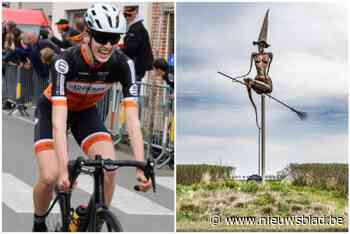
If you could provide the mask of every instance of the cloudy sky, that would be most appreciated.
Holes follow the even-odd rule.
[[[246,73],[249,67],[250,54],[258,49],[251,44],[257,39],[266,10],[270,8],[268,41],[272,46],[266,50],[274,53],[274,59],[271,65],[270,74],[274,84],[273,96],[281,99],[297,109],[308,112],[309,116],[307,121],[300,121],[294,113],[272,100],[267,99],[267,174],[273,174],[285,167],[290,163],[319,162],[347,162],[348,136],[348,92],[347,3],[338,1],[337,3],[178,3],[176,11],[177,95],[177,140],[176,157],[177,163],[205,163],[235,166],[239,175],[249,175],[258,171],[258,135],[253,108],[250,103],[244,87],[218,75],[217,70],[234,76]],[[254,95],[255,102],[260,106],[258,96]],[[251,77],[255,76],[254,68]]]

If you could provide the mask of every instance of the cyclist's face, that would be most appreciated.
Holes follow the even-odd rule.
[[[95,57],[100,63],[104,63],[108,61],[112,54],[113,45],[109,42],[108,42],[105,44],[101,44],[95,41],[94,38],[91,38],[91,45],[92,51]]]

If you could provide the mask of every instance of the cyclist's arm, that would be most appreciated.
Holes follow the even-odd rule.
[[[123,87],[123,91],[124,99],[123,101],[126,112],[126,118],[128,129],[128,133],[132,148],[134,156],[136,160],[144,160],[144,151],[143,138],[142,136],[140,122],[138,117],[138,113],[139,109],[137,101],[138,95],[138,91],[136,83],[136,79],[134,65],[133,61],[130,59],[128,57],[125,63],[121,64],[121,69],[118,71],[122,78],[123,77],[120,81]]]
[[[60,172],[66,172],[68,163],[68,159],[67,140],[66,134],[67,124],[66,125],[67,119],[67,105],[62,104],[67,101],[56,99],[58,100],[53,100],[52,115],[52,127],[54,144],[54,148],[56,152],[57,158],[58,156],[59,168]]]
[[[137,103],[133,100],[126,100],[128,99],[124,100],[124,105],[126,108],[126,118],[127,122],[129,139],[130,139],[132,148],[134,153],[135,160],[140,160],[140,161],[144,160],[144,149],[143,140],[140,123],[138,115],[138,107]]]
[[[54,61],[51,66],[52,76],[52,129],[53,133],[54,147],[59,163],[59,168],[61,173],[67,172],[68,157],[67,140],[66,134],[67,126],[67,115],[68,111],[67,104],[67,99],[65,95],[65,85],[67,73],[69,72],[69,66],[67,62],[63,57],[59,56],[54,56]]]

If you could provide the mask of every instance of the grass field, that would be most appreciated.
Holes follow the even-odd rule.
[[[223,180],[219,182],[203,182],[191,185],[177,185],[177,231],[341,231],[345,232],[348,228],[348,216],[347,212],[348,208],[347,197],[343,196],[336,192],[308,187],[295,186],[285,182],[269,182],[259,185],[254,182],[238,182],[231,180]],[[285,224],[279,225],[262,225],[255,222],[242,224],[225,224],[224,219],[231,216],[240,217],[252,216],[257,217],[299,217],[303,216],[308,217],[319,217],[330,216],[335,217],[344,223],[338,225],[322,225],[318,224],[298,225]],[[222,221],[218,224],[214,226],[210,221],[213,215],[218,215]]]

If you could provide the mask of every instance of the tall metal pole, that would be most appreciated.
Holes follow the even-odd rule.
[[[261,157],[260,161],[261,165],[261,176],[264,182],[265,177],[266,165],[266,137],[265,112],[265,96],[263,93],[261,96],[261,129],[260,133],[261,137]]]

